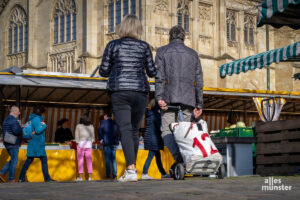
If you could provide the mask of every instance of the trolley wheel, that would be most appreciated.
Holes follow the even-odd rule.
[[[216,175],[217,175],[216,178],[219,179],[223,179],[225,176],[225,165],[223,164],[221,164]]]
[[[174,179],[177,180],[182,180],[184,179],[185,171],[184,167],[182,163],[179,163],[175,166],[174,171]]]

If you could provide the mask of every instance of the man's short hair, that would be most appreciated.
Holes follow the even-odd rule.
[[[170,37],[170,41],[174,39],[181,39],[183,42],[185,38],[185,32],[183,28],[179,25],[175,25],[177,26],[173,26],[170,31],[169,33]]]
[[[11,105],[10,111],[11,113],[15,111],[17,108],[19,111],[19,107],[15,105],[13,105],[12,107]]]

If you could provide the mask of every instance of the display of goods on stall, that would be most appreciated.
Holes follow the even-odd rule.
[[[218,135],[220,137],[252,137],[254,136],[254,132],[252,128],[231,128],[227,129],[221,129]]]

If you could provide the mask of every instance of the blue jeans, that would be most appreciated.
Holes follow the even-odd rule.
[[[14,175],[15,177],[15,172],[18,161],[18,158],[19,148],[10,148],[12,149],[7,149],[9,156],[10,154],[11,159],[2,169],[0,173],[1,175],[5,175],[9,170],[9,181],[10,181],[15,179]]]
[[[114,145],[107,145],[109,146],[104,146],[105,161],[106,165],[106,177],[109,178],[110,178],[110,171],[111,167],[110,165],[112,162],[112,172],[113,178],[116,178],[117,176],[117,172],[116,155],[116,146]]]
[[[148,174],[148,170],[150,166],[152,160],[155,155],[156,158],[156,163],[159,170],[162,175],[165,175],[166,173],[162,165],[160,152],[159,150],[155,151],[149,150],[149,153],[146,161],[143,168],[143,174]]]
[[[51,180],[50,176],[49,176],[47,160],[47,159],[46,155],[45,157],[37,157],[40,158],[42,165],[42,170],[45,182],[46,181],[47,181]],[[27,157],[27,158],[24,164],[20,175],[19,180],[25,180],[25,178],[26,172],[32,162],[33,162],[34,158],[35,157]]]

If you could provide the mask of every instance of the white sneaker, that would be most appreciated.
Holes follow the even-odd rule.
[[[78,181],[83,181],[83,179],[79,177],[75,180]]]
[[[124,174],[118,179],[118,182],[134,182],[138,181],[138,179],[137,172],[134,170],[125,170]]]
[[[93,178],[89,177],[88,181],[92,181],[92,179]]]
[[[142,174],[141,179],[144,180],[152,180],[155,179],[147,174]]]

